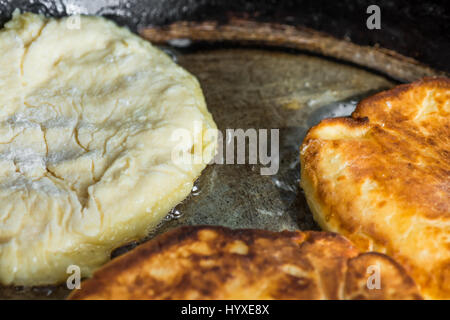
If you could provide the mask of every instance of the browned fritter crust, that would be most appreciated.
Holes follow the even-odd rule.
[[[334,233],[316,232],[272,232],[260,230],[234,230],[222,227],[204,226],[182,227],[168,232],[142,245],[128,253],[112,261],[94,274],[93,278],[82,282],[80,290],[74,290],[69,298],[74,299],[420,299],[421,297],[415,284],[402,267],[391,259],[381,254],[361,254],[347,239]],[[366,283],[371,274],[366,272],[370,265],[379,265],[381,289],[368,289]]]
[[[402,263],[419,285],[424,297],[450,299],[450,78],[426,78],[419,81],[377,94],[360,102],[351,116],[347,118],[326,119],[309,131],[301,148],[301,183],[315,218],[324,230],[342,233],[351,240],[363,251],[373,250],[385,253]]]

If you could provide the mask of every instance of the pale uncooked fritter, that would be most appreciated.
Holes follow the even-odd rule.
[[[34,285],[56,283],[66,280],[68,265],[79,265],[83,276],[89,276],[94,269],[109,259],[111,250],[133,239],[142,237],[166,215],[169,210],[189,194],[194,181],[212,157],[215,149],[215,138],[204,136],[216,126],[206,107],[199,84],[193,76],[173,62],[166,54],[124,28],[120,28],[110,21],[97,17],[81,17],[79,25],[66,19],[56,20],[28,13],[21,15],[16,13],[0,32],[0,177],[0,282],[4,284]],[[192,139],[183,140],[185,152],[203,151],[205,157],[199,162],[173,162],[172,152],[182,143],[172,135],[180,128],[192,134]]]

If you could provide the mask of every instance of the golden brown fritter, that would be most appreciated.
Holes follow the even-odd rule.
[[[316,232],[274,232],[259,230],[234,230],[222,227],[202,226],[179,228],[168,232],[157,238],[114,260],[95,273],[92,279],[82,282],[81,289],[72,292],[70,299],[420,299],[421,297],[414,282],[400,265],[385,255],[376,253],[360,253],[347,239],[334,233]],[[380,289],[369,289],[366,283],[377,284],[371,282],[372,270],[367,269],[371,266],[377,266],[380,278]]]
[[[326,119],[309,131],[301,148],[301,184],[315,218],[324,230],[342,233],[356,244],[360,250],[384,252],[402,263],[418,284],[424,297],[450,299],[450,78],[426,78],[411,84],[403,85],[361,101],[350,118]]]

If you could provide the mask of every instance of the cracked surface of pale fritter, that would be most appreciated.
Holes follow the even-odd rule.
[[[446,78],[427,78],[411,84],[401,86],[378,94],[360,102],[350,118],[327,119],[309,130],[301,148],[301,183],[314,216],[323,229],[341,233],[350,239],[362,250],[372,250],[385,253],[402,263],[418,284],[425,297],[450,299],[450,80]]]
[[[202,140],[202,134],[215,125],[207,109],[197,80],[151,44],[112,22],[98,17],[81,17],[77,26],[66,19],[57,20],[27,13],[22,15],[16,13],[0,32],[0,188],[0,283],[27,285],[50,284],[62,281],[67,277],[66,269],[70,264],[78,265],[85,276],[108,259],[112,249],[130,240],[142,237],[174,206],[189,194],[193,183],[212,156],[215,143],[214,139]],[[178,128],[193,135],[183,146],[183,150],[200,150],[205,157],[198,162],[174,163],[172,156],[173,149],[181,144],[171,136]]]

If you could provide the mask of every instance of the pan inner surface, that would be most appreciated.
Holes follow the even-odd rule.
[[[304,230],[319,229],[313,220],[299,186],[299,147],[308,128],[316,124],[321,118],[349,115],[359,100],[376,92],[393,87],[395,83],[382,76],[355,67],[318,57],[295,53],[258,49],[229,48],[225,49],[190,50],[186,53],[176,55],[177,62],[199,79],[208,107],[221,131],[225,133],[224,129],[270,129],[279,129],[279,169],[277,175],[260,175],[260,165],[246,164],[214,164],[207,167],[198,180],[191,195],[171,212],[162,225],[148,239],[177,226],[203,224],[219,225],[235,228],[258,228],[276,231],[300,229]],[[64,286],[33,288],[0,288],[0,299],[62,299],[70,292]],[[114,256],[133,248],[136,243],[116,250]]]

